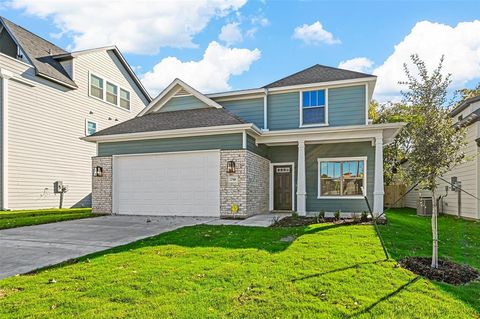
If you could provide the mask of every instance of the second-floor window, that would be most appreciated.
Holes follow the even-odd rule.
[[[325,90],[314,90],[310,91],[306,91],[302,92],[302,125],[311,125],[326,124],[326,103]]]
[[[90,96],[101,100],[108,103],[126,110],[130,110],[131,104],[131,95],[130,91],[111,81],[107,79],[100,76],[94,74],[90,74]]]
[[[129,110],[130,108],[130,92],[123,89],[120,89],[120,107],[124,108]]]
[[[91,75],[90,80],[90,93],[91,95],[100,99],[103,99],[103,79],[100,78],[94,75]]]
[[[107,102],[117,105],[118,97],[118,87],[115,85],[109,82],[107,82],[106,91],[106,96]]]

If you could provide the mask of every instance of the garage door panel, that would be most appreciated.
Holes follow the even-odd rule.
[[[120,156],[115,159],[114,170],[115,188],[114,192],[115,210],[118,214],[153,215],[204,216],[219,216],[219,208],[220,204],[219,195],[219,151],[213,152],[199,152],[134,156]]]

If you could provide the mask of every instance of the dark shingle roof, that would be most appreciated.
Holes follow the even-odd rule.
[[[59,62],[51,56],[68,53],[67,52],[46,40],[38,36],[8,20],[2,17],[0,17],[3,23],[32,63],[35,68],[38,75],[43,75],[73,87],[77,87],[74,81],[70,78],[65,70]]]
[[[313,66],[276,81],[264,86],[264,88],[270,88],[288,86],[305,84],[314,83],[326,82],[359,78],[372,77],[376,77],[373,75],[367,74],[353,71],[336,68],[317,64]]]
[[[152,113],[137,117],[106,129],[99,131],[91,136],[99,136],[120,134],[146,132],[193,128],[209,127],[227,125],[244,124],[246,123],[242,120],[224,109],[210,108],[203,108],[199,109],[185,110],[176,111]]]

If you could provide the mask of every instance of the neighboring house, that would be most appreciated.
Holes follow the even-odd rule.
[[[478,197],[480,199],[480,160],[478,156],[480,140],[480,96],[476,96],[465,101],[452,110],[450,114],[456,124],[464,126],[466,133],[466,144],[463,149],[466,161],[452,169],[441,178],[449,182],[449,184],[439,178],[437,196],[442,196],[442,200],[439,203],[439,211],[448,214],[473,219],[480,219],[480,210]],[[420,189],[417,187],[405,196],[405,207],[417,208],[419,196],[431,196],[430,192]],[[465,192],[460,191],[450,185],[460,183],[459,185]]]
[[[0,204],[3,209],[31,209],[59,206],[59,194],[54,194],[53,183],[60,180],[69,189],[64,198],[64,207],[91,205],[91,157],[96,154],[96,146],[80,139],[97,131],[132,118],[152,100],[117,48],[111,47],[75,52],[67,52],[51,43],[13,23],[0,17],[0,75],[1,139]]]
[[[319,65],[309,68],[260,88],[211,94],[202,94],[179,79],[175,80],[134,119],[100,131],[83,139],[97,143],[98,156],[93,159],[93,168],[97,174],[93,181],[93,211],[103,213],[152,215],[168,215],[245,216],[272,211],[296,211],[300,214],[341,211],[346,213],[366,211],[365,194],[377,214],[383,210],[383,146],[391,141],[404,124],[396,123],[371,125],[368,118],[368,107],[376,82],[376,76]]]

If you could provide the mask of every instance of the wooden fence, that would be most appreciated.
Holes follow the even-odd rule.
[[[400,208],[405,207],[405,198],[399,199],[403,196],[406,191],[406,186],[404,185],[388,185],[384,186],[384,206],[388,208],[392,207],[395,208]]]

